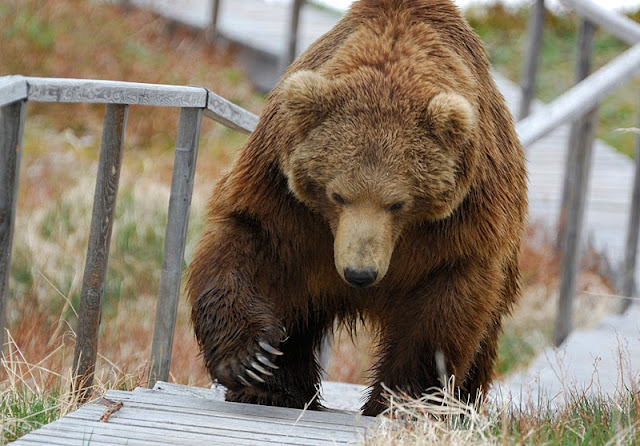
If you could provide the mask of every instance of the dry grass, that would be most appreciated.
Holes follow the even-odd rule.
[[[69,392],[78,300],[87,242],[97,157],[104,107],[88,105],[30,104],[27,118],[7,317],[9,336],[0,376],[3,440],[9,440],[67,413],[74,405]],[[0,73],[111,79],[150,82],[204,85],[248,109],[259,111],[262,101],[233,65],[233,53],[213,51],[202,37],[147,12],[133,10],[123,15],[118,7],[84,0],[41,2],[34,0],[11,0],[0,3]],[[170,149],[174,143],[178,114],[176,110],[146,107],[131,108],[100,333],[95,385],[98,393],[110,388],[130,389],[145,383],[152,334],[173,156]],[[522,302],[506,322],[498,372],[505,373],[521,366],[548,343],[557,301],[557,262],[547,230],[532,225],[527,235],[522,257],[525,290]],[[212,183],[229,164],[244,137],[215,124],[204,122],[186,255],[188,262],[202,226],[204,207]],[[484,411],[453,405],[460,414],[435,420],[442,424],[417,427],[403,442],[395,441],[396,424],[387,426],[385,444],[416,444],[417,436],[453,444],[484,442],[482,435],[500,423]],[[337,333],[328,375],[333,380],[364,383],[373,357],[371,333],[361,331],[354,344],[345,332]],[[189,303],[180,301],[170,379],[179,383],[205,386],[209,384],[189,323]],[[589,265],[581,277],[578,325],[589,325],[604,309],[603,300],[589,293],[610,293],[606,283],[596,272],[597,268]],[[406,414],[417,409],[408,402],[409,409],[395,410]],[[424,433],[433,427],[435,438]],[[474,420],[472,430],[465,420]]]
[[[574,389],[567,389],[567,405],[553,410],[530,406],[524,410],[516,409],[508,402],[501,406],[482,402],[472,405],[459,401],[446,389],[437,389],[419,399],[413,399],[389,391],[389,408],[374,427],[368,430],[363,442],[364,446],[443,445],[463,446],[470,445],[538,445],[542,444],[591,445],[640,445],[640,393],[637,377],[633,384],[621,390],[614,396],[590,396]]]

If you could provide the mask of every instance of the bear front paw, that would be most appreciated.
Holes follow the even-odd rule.
[[[216,366],[212,377],[229,389],[238,389],[244,387],[250,387],[261,384],[264,384],[269,377],[273,376],[273,372],[279,368],[275,363],[277,357],[282,356],[283,352],[272,346],[271,343],[261,339],[256,344],[256,348],[251,352],[240,357],[227,359],[222,361]]]

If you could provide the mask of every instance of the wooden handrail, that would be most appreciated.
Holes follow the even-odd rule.
[[[30,77],[14,75],[0,77],[0,107],[21,100],[40,102],[82,103],[104,103],[154,106],[203,108],[205,116],[233,129],[246,133],[251,133],[257,124],[258,116],[230,102],[208,89],[201,87],[152,84],[116,81]]]
[[[614,11],[608,10],[600,6],[591,0],[560,0],[564,6],[574,11],[582,17],[586,19],[627,43],[633,45],[640,42],[640,24]]]
[[[0,318],[0,348],[3,339],[16,202],[20,157],[26,102],[103,103],[107,105],[106,111],[87,258],[83,280],[74,362],[77,390],[82,394],[91,385],[97,354],[97,338],[117,189],[129,105],[181,107],[166,233],[159,297],[150,364],[150,381],[168,378],[171,350],[177,314],[177,307],[199,137],[201,120],[203,115],[233,129],[246,133],[252,132],[257,125],[258,117],[205,88],[97,80],[44,78],[19,76],[0,77]]]
[[[516,129],[523,147],[528,147],[555,129],[568,122],[574,121],[587,113],[622,84],[635,76],[640,69],[640,44],[637,44],[609,63],[547,105],[540,108],[534,113],[516,124]]]

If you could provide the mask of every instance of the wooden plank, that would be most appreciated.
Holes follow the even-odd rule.
[[[180,112],[167,223],[165,234],[164,250],[156,315],[151,354],[149,378],[149,387],[153,387],[157,380],[168,381],[169,372],[182,273],[187,232],[194,180],[203,109],[193,108],[183,108]]]
[[[541,107],[538,111],[517,123],[516,129],[523,146],[528,147],[554,129],[567,122],[572,121],[582,116],[608,96],[611,92],[634,76],[640,68],[640,43],[625,52],[546,106]]]
[[[66,79],[30,77],[26,78],[28,85],[28,99],[41,102],[90,103],[102,103],[159,106],[190,107],[206,107],[207,101],[207,93],[205,89],[198,87],[193,87],[162,85],[127,82],[77,79]]]
[[[91,432],[80,430],[66,429],[60,430],[52,426],[34,432],[28,435],[28,439],[37,441],[42,445],[59,444],[73,446],[115,445],[140,446],[153,446],[157,445],[170,446],[172,444],[161,440],[163,438],[154,438],[146,440],[142,439],[134,439],[126,437],[122,438]]]
[[[18,193],[20,166],[26,109],[26,101],[19,101],[0,107],[0,356],[2,356],[4,341],[7,305],[9,292],[9,281],[11,265],[12,249]]]
[[[130,425],[111,422],[103,423],[96,421],[102,413],[99,409],[94,413],[84,415],[95,417],[89,420],[84,417],[66,417],[49,425],[45,429],[41,429],[41,433],[46,434],[52,430],[62,433],[68,432],[73,433],[81,432],[87,435],[95,434],[106,436],[117,437],[120,441],[135,440],[141,440],[154,441],[156,445],[162,443],[173,445],[198,446],[211,442],[211,434],[196,432],[188,432],[171,429],[157,422],[158,426],[148,427],[139,425],[134,427]],[[232,446],[239,443],[235,440],[227,441],[217,438],[216,445],[225,445]]]
[[[109,250],[124,144],[124,139],[128,115],[129,105],[108,104],[106,108],[101,148],[95,192],[90,233],[80,302],[73,370],[77,377],[76,390],[83,390],[91,386],[97,353],[98,333],[100,321],[101,306],[109,254]]]
[[[12,75],[10,76],[4,76],[0,77],[0,106],[4,106],[17,101],[21,101],[27,98],[27,84],[25,78],[19,75]]]
[[[354,440],[356,433],[355,429],[349,432],[333,430],[328,426],[322,430],[297,423],[287,425],[260,418],[235,418],[225,417],[225,412],[207,412],[185,411],[167,406],[156,407],[154,402],[145,405],[136,401],[124,403],[126,405],[109,419],[109,424],[135,430],[141,427],[159,429],[158,437],[162,438],[163,433],[185,432],[191,434],[206,434],[213,438],[229,442],[242,442],[246,444],[251,441],[271,444],[284,442],[293,445],[319,444],[328,446],[337,443],[347,443]],[[95,411],[69,414],[68,418],[94,423],[103,411],[104,406],[102,411],[96,409]]]
[[[208,94],[206,107],[205,116],[235,130],[245,133],[252,133],[258,122],[258,116],[234,104],[211,91],[207,90]]]
[[[560,0],[564,6],[576,12],[583,17],[625,42],[634,45],[640,42],[640,24],[621,14],[612,10],[605,9],[597,4],[592,0]]]
[[[556,346],[561,345],[572,330],[573,310],[576,291],[577,277],[579,272],[581,256],[581,238],[584,219],[586,198],[594,143],[597,125],[598,111],[596,106],[572,126],[566,169],[566,178],[563,198],[564,202],[560,215],[560,230],[562,242],[561,278],[559,304],[554,333],[554,342]],[[588,76],[591,66],[591,61],[595,31],[595,26],[584,19],[580,25],[578,46],[578,55],[576,63],[576,80],[580,81]]]
[[[162,394],[154,390],[139,388],[140,392],[126,392],[113,390],[106,393],[106,397],[111,399],[125,401],[136,401],[144,403],[155,404],[161,401],[176,407],[191,408],[204,408],[211,411],[223,413],[227,416],[254,417],[269,419],[273,422],[293,423],[297,420],[311,423],[346,426],[350,428],[357,426],[367,426],[374,422],[375,418],[362,416],[358,413],[348,412],[322,411],[306,411],[302,414],[300,409],[254,405],[241,403],[232,403],[221,401],[196,399],[190,396]]]
[[[527,33],[527,45],[522,69],[521,92],[521,97],[517,116],[519,121],[529,115],[532,101],[535,95],[535,86],[539,62],[540,51],[542,43],[545,8],[544,0],[536,0],[530,11]]]

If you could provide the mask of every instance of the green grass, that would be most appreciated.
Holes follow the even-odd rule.
[[[577,391],[570,396],[573,400],[569,409],[543,409],[537,412],[511,413],[494,425],[494,436],[504,435],[505,429],[512,442],[535,445],[541,444],[558,445],[582,445],[586,446],[611,444],[630,445],[640,445],[640,396],[637,391],[625,390],[622,395],[616,398],[592,397],[584,397]]]
[[[19,438],[29,432],[53,421],[59,418],[60,410],[59,398],[60,390],[55,388],[49,389],[45,392],[32,392],[25,386],[21,386],[11,391],[5,391],[0,396],[0,412],[2,415],[2,436],[0,439],[0,444],[11,442]]]

